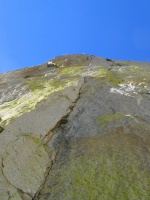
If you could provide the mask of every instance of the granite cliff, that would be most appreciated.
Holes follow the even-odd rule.
[[[85,54],[72,54],[59,56],[40,65],[21,69],[0,74],[0,200],[108,200],[146,200],[150,199],[150,63],[143,62],[116,60]]]

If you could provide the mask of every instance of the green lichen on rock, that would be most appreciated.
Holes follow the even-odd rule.
[[[40,90],[44,89],[46,82],[48,82],[48,78],[38,77],[34,77],[36,78],[30,78],[26,80],[25,81],[25,82],[33,92],[35,90]]]
[[[46,77],[37,77],[33,78],[30,78],[26,80],[25,79],[25,84],[29,86],[29,89],[34,92],[35,91],[39,91],[43,93],[46,92],[48,93],[60,90],[67,86],[68,83],[69,85],[69,83],[74,81],[75,79],[68,78],[64,79],[50,79]]]
[[[82,67],[84,66],[67,66],[69,67],[64,67],[60,69],[60,73],[63,74],[71,76],[80,75],[82,74],[80,73],[82,73],[84,68]]]
[[[129,197],[135,198],[143,195],[141,190],[145,189],[144,196],[148,198],[148,194],[146,194],[146,191],[148,191],[148,179],[144,189],[143,184],[139,179],[136,183],[137,178],[136,175],[136,171],[138,167],[138,161],[134,160],[132,165],[128,164],[124,168],[121,163],[117,162],[117,158],[113,158],[109,160],[103,157],[98,160],[93,162],[86,160],[82,159],[82,160],[75,161],[71,164],[76,166],[76,168],[71,167],[69,175],[73,186],[69,188],[66,196],[68,196],[72,199],[84,199],[84,196],[86,196],[86,199],[100,199],[105,200],[109,199],[114,200],[119,199],[129,199]],[[143,170],[140,174],[140,178],[145,177],[145,174],[148,174],[148,170]],[[129,191],[127,192],[123,189],[125,188]],[[131,175],[129,178],[129,173]],[[126,186],[123,184],[126,183]]]
[[[94,76],[101,78],[102,80],[107,82],[110,83],[110,84],[115,86],[121,83],[123,83],[123,79],[117,74],[115,74],[110,70],[104,67],[99,67],[96,71]]]
[[[50,153],[52,150],[50,147],[44,144],[43,143],[41,139],[33,136],[30,136],[34,143],[38,144],[39,148],[41,147],[44,148],[47,153]]]
[[[146,82],[141,82],[137,85],[140,86],[142,88],[148,87],[147,86]]]
[[[43,143],[42,139],[39,138],[30,133],[22,133],[18,135],[21,137],[22,137],[30,139],[37,145],[38,145],[39,149],[40,147],[44,148],[47,153],[50,153],[52,151],[50,147],[44,144]]]
[[[38,94],[36,95],[31,92],[28,93],[20,97],[8,102],[6,102],[1,105],[0,106],[0,112],[2,116],[3,114],[3,122],[1,122],[5,125],[9,124],[10,121],[14,118],[16,118],[20,116],[24,113],[28,112],[34,108],[37,103],[43,99],[43,96],[38,95]]]
[[[142,70],[137,66],[128,66],[127,68],[133,72],[138,73]]]
[[[90,59],[89,55],[90,56],[91,55],[79,54],[72,54],[68,55],[58,56],[53,59],[52,60],[53,64],[54,63],[59,67],[77,66],[84,66],[89,65]]]
[[[25,80],[24,82],[29,88],[29,89],[26,94],[22,95],[22,96],[15,99],[11,101],[3,103],[4,104],[0,105],[0,114],[3,118],[3,122],[2,120],[3,125],[5,125],[9,124],[11,120],[20,116],[25,113],[29,112],[34,109],[37,103],[44,99],[49,95],[52,93],[60,91],[69,86],[73,86],[77,84],[78,79],[73,77],[71,77],[63,79],[59,78],[60,79],[49,79],[45,77],[33,77],[35,78],[30,78]]]
[[[127,77],[127,78],[125,79],[130,80],[136,84],[143,87],[147,87],[150,83],[150,76],[149,67],[136,66],[137,65],[133,66],[129,66],[125,68],[128,70],[129,70],[131,71],[127,73],[131,75]]]
[[[22,133],[18,135],[21,137],[28,138],[32,140],[33,142],[37,144],[41,144],[41,139],[37,137],[36,137],[30,133]]]
[[[45,145],[43,145],[44,148],[47,153],[53,152],[52,151],[52,150],[49,146]]]
[[[8,200],[21,200],[22,199],[19,194],[20,193],[15,193],[17,194],[13,194],[10,198],[9,196]],[[30,199],[29,198],[29,200],[30,200]]]
[[[114,200],[118,200],[122,199],[126,200],[131,199],[148,199],[150,194],[149,185],[150,181],[150,177],[148,165],[148,159],[143,165],[143,159],[148,158],[144,153],[145,152],[145,146],[144,142],[141,138],[136,135],[123,133],[124,132],[111,132],[111,134],[107,134],[100,137],[87,137],[78,139],[71,144],[71,150],[68,156],[69,160],[65,165],[62,160],[57,163],[60,168],[54,168],[52,173],[50,173],[49,178],[49,184],[51,185],[50,189],[45,187],[45,193],[49,191],[51,195],[50,195],[48,199],[64,199],[68,200],[70,199],[74,200],[78,199],[81,200],[86,199],[93,200],[97,199],[102,200],[107,200],[109,199]],[[144,145],[144,148],[141,146]],[[143,154],[145,157],[143,158]]]
[[[150,75],[149,68],[136,65],[130,65],[128,66],[114,67],[113,70],[117,75],[119,77],[123,80],[125,80],[120,84],[125,83],[125,84],[131,82],[136,85],[139,86],[147,87],[149,85],[150,81]]]
[[[99,116],[96,118],[96,121],[101,125],[106,125],[110,122],[118,121],[125,118],[129,118],[130,120],[135,119],[133,117],[124,113],[123,113],[115,112],[117,113],[105,115]]]
[[[41,144],[41,140],[39,138],[31,136],[33,137],[31,137],[33,141],[33,142],[37,144]]]

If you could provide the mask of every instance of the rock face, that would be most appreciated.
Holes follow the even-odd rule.
[[[30,67],[0,74],[0,199],[3,200],[71,200],[93,200],[97,199],[102,200],[117,200],[124,199],[135,200],[140,199],[147,200],[150,196],[150,83],[150,64],[145,62],[125,61],[106,59],[92,55],[82,54],[70,54],[57,57],[43,64],[34,67]]]

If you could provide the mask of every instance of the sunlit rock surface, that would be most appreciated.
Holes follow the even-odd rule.
[[[116,60],[85,54],[71,54],[56,57],[38,66],[25,68],[0,74],[0,200],[29,200],[33,199],[42,200],[70,200],[83,199],[118,200],[123,199],[135,200],[140,199],[147,200],[150,196],[150,83],[150,64],[145,62],[125,61]]]

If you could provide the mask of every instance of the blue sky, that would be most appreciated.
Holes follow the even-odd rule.
[[[0,72],[2,72],[27,66],[30,66],[42,63],[60,54],[77,53],[87,53],[105,57],[121,59],[150,61],[150,11],[149,13],[150,4],[150,0],[77,0],[25,0],[0,0]]]

